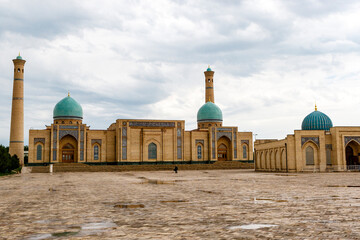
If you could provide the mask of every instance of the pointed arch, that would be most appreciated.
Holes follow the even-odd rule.
[[[153,142],[151,142],[148,146],[148,159],[151,160],[157,160],[157,145]]]

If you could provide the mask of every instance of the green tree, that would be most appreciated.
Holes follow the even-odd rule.
[[[16,169],[20,170],[19,158],[16,155],[12,156],[9,153],[9,148],[2,145],[0,145],[0,173],[11,173],[12,170],[16,170]]]

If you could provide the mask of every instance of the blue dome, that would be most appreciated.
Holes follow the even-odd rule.
[[[210,102],[205,103],[199,110],[197,114],[197,119],[198,123],[200,121],[208,122],[221,121],[223,120],[222,113],[221,109],[215,104],[209,101]]]
[[[57,103],[53,111],[53,118],[56,119],[82,119],[83,117],[83,113],[82,108],[78,102],[69,96],[67,96]]]
[[[324,130],[329,131],[332,126],[333,128],[333,125],[331,119],[325,114],[319,111],[315,110],[315,111],[306,116],[303,121],[301,129],[304,130]]]

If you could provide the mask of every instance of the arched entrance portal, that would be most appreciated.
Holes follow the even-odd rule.
[[[62,149],[62,162],[67,163],[69,163],[74,162],[75,150],[75,148],[69,143],[65,145]]]
[[[218,140],[217,147],[218,145],[217,151],[218,157],[218,161],[224,161],[231,160],[231,158],[230,153],[231,155],[230,146],[230,140],[226,137],[222,137]]]
[[[78,142],[77,141],[73,136],[67,135],[60,140],[60,144],[59,148],[60,152],[60,157],[59,157],[61,162],[66,163],[78,162],[78,155],[77,146]]]
[[[355,165],[359,165],[358,151],[358,144],[357,144],[352,141],[347,145],[345,150],[346,154],[346,165],[348,166]]]
[[[227,148],[225,144],[220,144],[218,148],[218,161],[226,161],[227,159]]]

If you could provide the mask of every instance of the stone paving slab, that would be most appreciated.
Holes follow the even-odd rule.
[[[256,173],[250,170],[207,170],[205,171],[181,171],[177,174],[170,171],[70,173],[34,173],[0,177],[0,239],[360,239],[360,173],[326,173],[296,174],[274,173]]]

